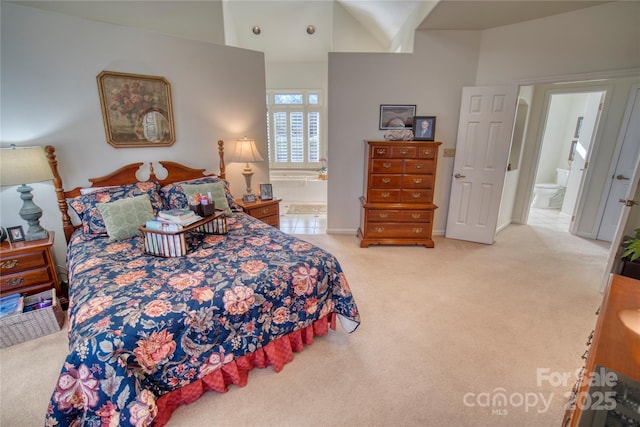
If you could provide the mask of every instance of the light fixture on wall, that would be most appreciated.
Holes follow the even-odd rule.
[[[20,185],[17,189],[24,204],[19,212],[21,218],[28,223],[28,229],[25,235],[25,240],[36,240],[48,237],[48,232],[39,223],[43,210],[33,202],[32,187],[25,184],[53,180],[54,177],[44,151],[42,147],[16,147],[13,143],[11,149],[0,149],[0,185],[5,186]]]
[[[264,160],[258,151],[254,139],[248,139],[246,136],[241,139],[236,140],[236,146],[234,156],[234,161],[239,162],[245,162],[245,167],[242,173],[244,175],[246,183],[246,195],[252,195],[251,183],[253,172],[249,163],[256,162]]]

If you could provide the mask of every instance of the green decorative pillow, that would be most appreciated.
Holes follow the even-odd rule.
[[[227,201],[223,182],[217,182],[215,183],[195,184],[191,185],[187,184],[182,185],[183,190],[188,200],[198,193],[202,195],[208,195],[209,192],[216,206],[214,208],[224,210],[226,216],[231,216],[232,212]]]
[[[97,208],[103,218],[110,241],[116,241],[126,239],[140,234],[138,228],[143,225],[149,220],[153,220],[155,217],[149,196],[145,194],[139,196],[121,199],[108,203],[97,203]]]

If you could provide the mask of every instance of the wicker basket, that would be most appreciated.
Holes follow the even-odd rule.
[[[55,289],[51,289],[37,294],[25,297],[24,306],[36,303],[42,299],[52,299],[53,305],[36,310],[13,315],[6,317],[0,318],[0,348],[4,348],[10,346],[32,339],[59,331],[64,323],[64,313],[61,308],[55,294]]]

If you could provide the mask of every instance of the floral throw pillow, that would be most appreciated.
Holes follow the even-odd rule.
[[[214,184],[220,182],[224,183],[224,192],[230,209],[234,211],[241,211],[241,209],[236,203],[230,191],[228,181],[212,176],[174,183],[166,185],[160,189],[160,193],[168,209],[179,209],[188,208],[188,199],[182,185]]]
[[[96,234],[107,235],[107,230],[103,218],[97,207],[97,203],[108,203],[125,198],[139,196],[144,194],[148,195],[155,215],[161,210],[165,209],[163,201],[158,192],[159,183],[152,181],[147,181],[115,187],[105,188],[89,194],[82,195],[72,199],[68,202],[71,208],[76,212],[82,223],[83,231],[86,234]]]

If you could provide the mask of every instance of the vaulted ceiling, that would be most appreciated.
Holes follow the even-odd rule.
[[[373,44],[380,51],[389,51],[393,40],[406,23],[419,30],[439,29],[481,30],[543,17],[596,5],[608,1],[502,0],[448,0],[442,1],[408,0],[174,0],[119,1],[115,0],[56,1],[18,0],[15,3],[114,24],[140,28],[181,37],[263,51],[267,62],[293,62],[326,61],[327,52],[334,50],[335,33],[346,34],[357,26],[360,39],[369,37],[368,52]],[[314,26],[314,34],[307,34],[308,25]],[[260,27],[260,34],[256,35],[252,30],[256,26]],[[350,30],[338,26],[351,26]]]

